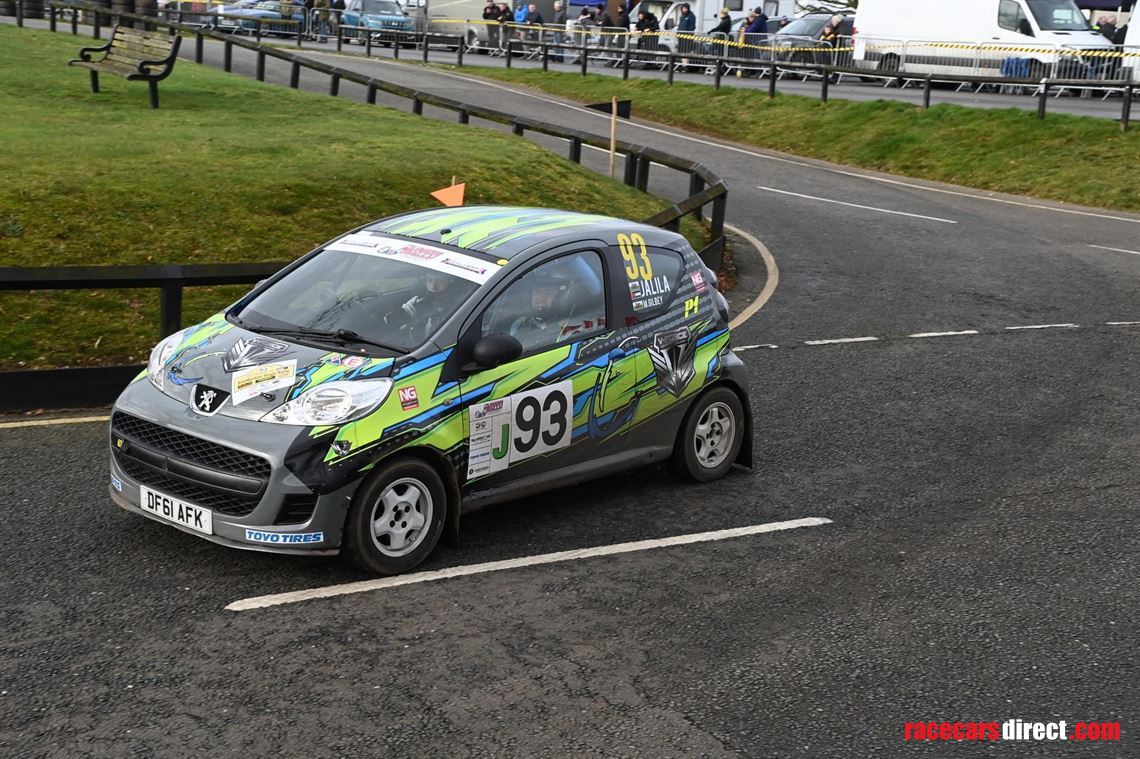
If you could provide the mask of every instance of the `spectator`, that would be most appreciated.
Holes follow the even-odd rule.
[[[316,15],[315,31],[319,42],[327,42],[327,33],[332,33],[329,18],[330,5],[329,4],[330,0],[313,0],[313,9]]]
[[[628,31],[630,28],[630,17],[628,12],[624,5],[619,5],[617,15],[614,19],[615,26],[622,29],[624,31]]]
[[[487,0],[486,4],[482,12],[482,18],[487,29],[488,45],[493,48],[499,48],[499,28],[498,24],[501,12],[493,0]]]
[[[638,37],[638,47],[651,50],[656,48],[657,44],[657,33],[659,30],[659,22],[656,16],[650,10],[646,9],[638,11],[638,19],[635,27],[636,31],[640,33]]]
[[[332,0],[330,8],[332,12],[331,15],[331,23],[332,33],[336,34],[340,23],[341,17],[345,9],[345,0]]]
[[[753,11],[748,17],[748,21],[745,30],[745,34],[750,35],[763,35],[767,33],[768,18],[760,11]]]
[[[513,19],[514,23],[519,24],[525,23],[527,12],[527,6],[520,0],[517,4],[514,13]]]
[[[563,62],[564,56],[562,46],[565,40],[565,31],[568,23],[566,10],[561,0],[555,0],[553,7],[554,12],[553,23],[559,28],[554,33],[554,37],[555,49],[552,56],[556,62]]]
[[[545,22],[535,3],[532,3],[527,6],[527,12],[524,18],[524,23],[531,25],[543,25]]]
[[[712,31],[714,35],[718,34],[725,35],[727,38],[731,31],[732,21],[729,9],[725,8],[720,11],[717,24]]]
[[[1112,41],[1116,31],[1116,18],[1113,16],[1103,17],[1095,31],[1097,31],[1110,41]]]

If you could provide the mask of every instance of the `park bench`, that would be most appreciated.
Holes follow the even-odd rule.
[[[120,26],[114,26],[110,40],[103,46],[82,48],[79,52],[80,58],[70,60],[68,64],[89,69],[92,93],[99,93],[99,73],[105,73],[121,76],[130,81],[146,80],[149,85],[151,108],[158,108],[158,96],[157,83],[170,75],[181,43],[181,36],[170,36],[165,32],[151,32]],[[92,60],[93,53],[104,53],[103,58]]]

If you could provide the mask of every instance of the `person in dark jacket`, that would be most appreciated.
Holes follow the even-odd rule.
[[[720,34],[727,36],[731,33],[732,21],[728,8],[723,8],[719,15],[717,24],[714,28],[711,33],[715,35]]]
[[[499,19],[501,15],[501,11],[493,0],[488,0],[482,12],[482,19],[484,20],[488,35],[488,43],[490,47],[497,48],[500,46],[499,35]]]

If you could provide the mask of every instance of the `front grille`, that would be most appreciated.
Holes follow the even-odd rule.
[[[190,482],[153,469],[135,460],[116,452],[116,461],[127,476],[148,487],[167,495],[175,496],[197,506],[231,516],[245,516],[252,512],[259,502],[261,496],[242,497],[220,492],[206,486]]]
[[[129,442],[123,448],[111,445],[117,462],[127,476],[146,486],[216,512],[232,516],[246,516],[256,508],[271,474],[271,462],[260,457],[170,429],[122,412],[117,412],[112,416],[111,429],[113,438],[122,438]],[[262,481],[257,493],[234,492],[236,488],[226,489],[213,482],[203,482],[197,478],[210,476],[208,472],[200,472],[195,478],[174,466],[177,461],[187,462],[201,468]],[[180,473],[166,471],[168,467]]]
[[[260,457],[166,428],[122,412],[116,412],[111,419],[112,432],[155,450],[216,470],[246,476],[268,479],[271,473],[270,462]]]

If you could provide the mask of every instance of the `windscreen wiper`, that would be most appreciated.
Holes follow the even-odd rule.
[[[406,354],[408,351],[401,348],[365,337],[354,331],[346,329],[326,330],[299,327],[289,328],[271,328],[251,327],[251,331],[261,334],[287,336],[329,341],[345,344],[362,344],[374,346],[400,354]]]

